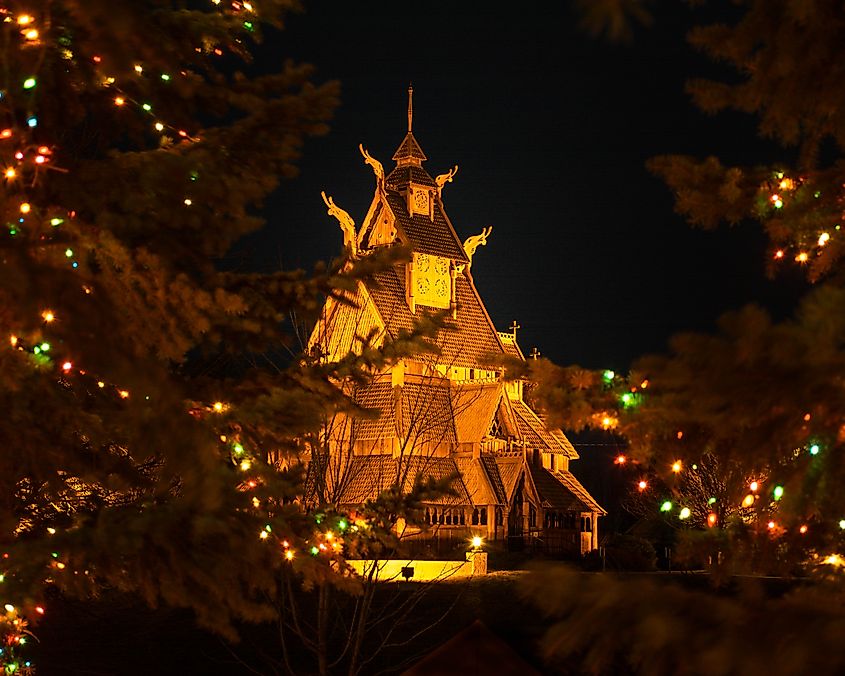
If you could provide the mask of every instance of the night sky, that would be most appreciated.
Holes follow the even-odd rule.
[[[641,354],[665,351],[669,336],[683,330],[712,330],[719,314],[754,300],[783,316],[801,289],[796,275],[766,280],[764,238],[756,226],[705,232],[690,229],[673,211],[670,191],[644,168],[646,158],[665,153],[714,154],[742,164],[777,158],[777,149],[755,138],[753,119],[732,112],[714,117],[698,113],[683,90],[686,78],[721,73],[687,46],[683,37],[693,15],[679,3],[662,3],[654,27],[637,31],[631,44],[611,44],[583,33],[567,2],[555,10],[542,0],[517,3],[499,11],[490,3],[337,2],[309,0],[304,14],[291,17],[286,30],[264,47],[258,66],[270,69],[285,56],[317,65],[317,81],[336,79],[342,83],[342,101],[327,136],[307,142],[299,178],[285,182],[265,206],[268,227],[244,243],[249,265],[262,270],[306,266],[338,254],[343,240],[337,222],[326,214],[319,192],[324,189],[361,224],[374,191],[374,177],[356,149],[359,141],[391,171],[391,156],[405,134],[408,83],[414,86],[414,133],[430,160],[423,165],[432,176],[460,165],[455,181],[444,188],[444,204],[461,240],[491,224],[494,230],[487,246],[476,253],[473,268],[475,282],[499,331],[516,319],[522,325],[518,340],[526,352],[535,346],[556,363],[623,370]]]

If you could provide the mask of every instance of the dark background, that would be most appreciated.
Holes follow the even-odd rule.
[[[263,270],[306,266],[339,254],[342,238],[336,222],[326,214],[319,192],[324,189],[361,224],[373,194],[374,178],[356,148],[359,141],[391,171],[391,156],[406,132],[407,84],[414,85],[414,132],[429,160],[424,166],[434,176],[459,163],[457,178],[443,190],[446,209],[462,239],[492,224],[490,243],[477,252],[472,274],[497,328],[504,331],[515,318],[523,327],[518,337],[525,352],[536,346],[555,363],[624,370],[641,354],[665,351],[668,337],[682,330],[713,330],[718,315],[755,300],[781,316],[788,312],[802,285],[795,269],[770,281],[764,275],[768,252],[758,225],[708,232],[692,230],[673,212],[671,192],[644,168],[646,158],[667,153],[722,156],[727,162],[750,163],[777,159],[779,150],[756,139],[753,119],[733,112],[710,117],[696,111],[683,87],[688,77],[732,76],[686,46],[685,33],[692,24],[720,18],[718,8],[690,11],[684,3],[657,3],[654,25],[636,31],[630,43],[612,43],[586,34],[571,4],[532,0],[508,6],[472,2],[415,4],[311,0],[302,14],[291,17],[285,32],[269,35],[255,66],[273,70],[286,56],[317,65],[317,80],[339,79],[343,99],[327,136],[306,143],[300,177],[286,182],[266,204],[267,228],[244,243],[245,264]]]

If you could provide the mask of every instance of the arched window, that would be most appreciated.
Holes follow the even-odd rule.
[[[459,513],[460,525],[465,525],[465,510],[461,509]]]
[[[439,517],[439,522],[441,525],[445,524],[446,512],[446,510],[441,510]]]
[[[487,525],[487,508],[486,506],[481,508],[480,517],[480,524],[483,525]]]
[[[453,521],[453,515],[452,510],[445,510],[446,518],[446,525],[452,525]]]
[[[437,508],[433,508],[432,513],[432,524],[437,524],[438,522],[438,512]]]
[[[503,512],[501,507],[497,507],[495,516],[496,518],[496,525],[500,525],[499,526],[503,525]]]
[[[424,519],[426,524],[431,524],[431,513],[429,508],[425,508],[425,515]]]
[[[474,508],[473,510],[472,517],[471,521],[472,525],[478,525],[479,523],[479,512],[478,508]]]
[[[536,527],[537,519],[537,513],[535,508],[533,505],[529,505],[529,527]]]

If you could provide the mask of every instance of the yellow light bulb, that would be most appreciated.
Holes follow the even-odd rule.
[[[818,242],[819,246],[825,246],[829,240],[830,239],[830,235],[828,233],[824,232],[819,236]]]
[[[742,502],[742,506],[746,508],[747,508],[751,507],[754,503],[754,496],[750,494],[749,494],[744,497],[744,498]]]
[[[45,310],[42,314],[42,318],[43,318],[45,322],[49,323],[55,320],[55,316],[53,312],[50,310]]]
[[[114,98],[115,105],[119,106],[123,106],[125,104],[125,100],[122,96],[118,96]]]
[[[809,255],[805,252],[801,252],[795,257],[795,261],[801,263],[803,263],[807,262]]]
[[[678,473],[682,471],[682,462],[680,461],[675,461],[672,466],[671,468],[674,473]]]
[[[240,468],[242,471],[246,471],[250,469],[251,467],[251,462],[248,460],[243,460],[240,464]]]
[[[154,126],[157,131],[161,131],[164,129],[164,125],[160,122],[156,122]]]
[[[119,396],[124,399],[125,399],[129,398],[130,394],[127,390],[120,390],[119,392]]]
[[[213,410],[218,413],[222,412],[225,410],[225,406],[223,402],[219,401],[218,401],[213,404]]]
[[[39,36],[39,32],[35,29],[30,29],[24,33],[24,37],[29,40],[36,40]]]
[[[8,167],[5,171],[5,176],[7,179],[11,179],[15,178],[16,174],[16,170],[12,167]]]
[[[289,549],[285,552],[285,556],[286,560],[291,561],[294,557],[295,556],[293,551]]]
[[[30,24],[33,20],[31,16],[25,14],[18,17],[17,22],[19,25],[24,26]]]
[[[31,205],[25,202],[20,205],[20,212],[24,214],[30,213],[31,209]]]

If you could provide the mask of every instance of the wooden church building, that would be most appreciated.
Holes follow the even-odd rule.
[[[433,311],[446,312],[448,320],[431,341],[435,351],[402,360],[375,376],[372,382],[349,390],[357,404],[373,413],[372,417],[337,415],[326,422],[323,458],[311,457],[320,498],[346,506],[361,504],[393,485],[411,486],[417,477],[453,478],[450,494],[434,499],[424,507],[425,530],[405,529],[404,536],[437,543],[464,541],[476,535],[514,549],[528,548],[554,553],[582,554],[598,547],[598,517],[606,514],[570,471],[570,463],[579,456],[562,431],[550,428],[524,399],[524,381],[506,382],[495,358],[525,359],[513,329],[509,332],[497,332],[474,285],[471,272],[475,250],[486,243],[490,228],[461,242],[444,208],[443,191],[458,169],[432,178],[422,165],[427,159],[412,131],[412,93],[409,89],[408,131],[392,158],[397,165],[386,176],[381,164],[361,147],[361,152],[375,174],[376,186],[372,203],[360,227],[329,196],[322,194],[331,215],[339,221],[349,253],[359,258],[399,242],[411,251],[410,260],[377,273],[348,297],[352,304],[329,299],[310,339],[310,350],[331,361],[362,350],[366,341],[378,346],[411,330],[418,319]]]

